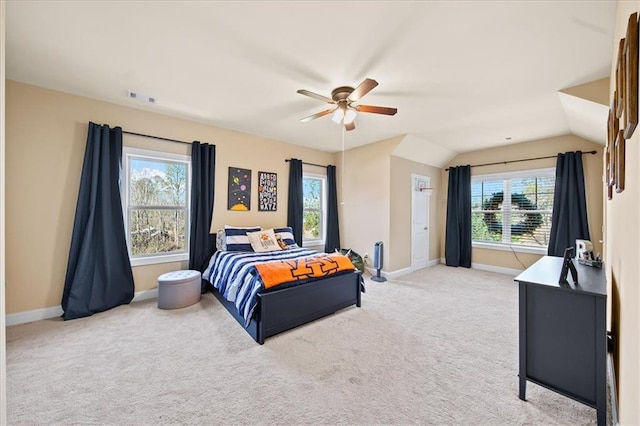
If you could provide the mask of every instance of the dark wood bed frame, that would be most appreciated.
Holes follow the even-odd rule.
[[[259,295],[253,318],[246,330],[256,342],[263,345],[266,338],[334,313],[339,310],[354,305],[361,307],[361,274],[358,270],[354,272],[332,276],[300,285],[279,290],[270,291]],[[226,300],[213,286],[208,286],[217,299],[237,321],[244,329],[244,320],[233,303]]]

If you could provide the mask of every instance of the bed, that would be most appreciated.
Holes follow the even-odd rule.
[[[220,244],[220,236],[218,240],[218,250],[212,257],[202,277],[209,283],[209,288],[218,300],[256,342],[263,344],[266,338],[333,313],[350,306],[361,306],[362,275],[350,263],[328,275],[321,278],[306,278],[302,275],[294,282],[278,283],[269,289],[269,279],[264,270],[280,265],[288,265],[307,262],[311,259],[312,263],[342,261],[333,257],[341,255],[322,253],[295,245],[289,228],[276,228],[274,234],[280,236],[285,243],[286,249],[266,252],[253,252],[239,229],[247,229],[246,234],[253,233],[252,228],[232,228],[228,227],[224,239],[227,244]]]

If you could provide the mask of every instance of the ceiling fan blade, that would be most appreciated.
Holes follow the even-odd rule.
[[[376,81],[372,79],[366,78],[359,86],[355,88],[353,92],[349,95],[347,99],[352,102],[357,101],[378,85]]]
[[[353,121],[352,122],[344,124],[346,131],[351,131],[355,129],[355,125]]]
[[[317,118],[330,114],[335,111],[336,108],[332,109],[325,110],[320,112],[301,119],[300,121],[304,123],[304,122],[308,122]]]
[[[354,107],[358,112],[372,113],[388,115],[395,115],[397,112],[397,108],[384,107],[367,105],[358,105]]]
[[[336,103],[331,99],[329,98],[324,96],[304,89],[299,89],[301,90],[297,90],[297,93],[316,99],[329,103]]]

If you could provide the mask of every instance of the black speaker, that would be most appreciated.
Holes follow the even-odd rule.
[[[376,275],[371,277],[372,281],[383,282],[387,279],[381,276],[381,270],[383,267],[383,241],[379,241],[374,244],[373,255],[373,266],[377,271]]]

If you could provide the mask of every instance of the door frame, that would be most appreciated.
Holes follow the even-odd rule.
[[[414,221],[413,219],[416,200],[415,194],[416,194],[415,188],[417,179],[426,181],[427,188],[431,188],[431,178],[428,176],[422,175],[415,173],[411,173],[410,187],[411,193],[411,213],[410,228],[411,236],[410,240],[411,248],[410,252],[411,264],[411,270],[413,271],[419,269],[414,262]],[[430,206],[429,193],[427,192],[426,204],[427,220],[427,228],[426,255],[425,268],[429,263],[430,241],[430,234],[431,230],[429,229],[430,215]]]

